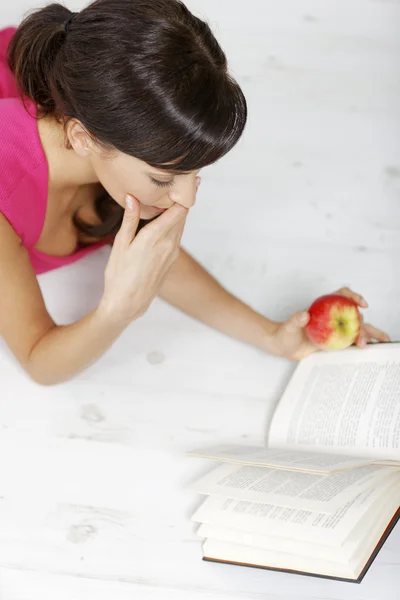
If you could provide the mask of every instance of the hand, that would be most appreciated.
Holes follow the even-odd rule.
[[[308,340],[304,329],[310,318],[309,312],[297,312],[285,322],[277,325],[272,337],[272,351],[278,355],[285,357],[292,360],[299,360],[317,351],[319,349]],[[355,344],[362,349],[368,343],[375,339],[380,342],[387,342],[391,341],[388,335],[373,326],[368,324],[364,324],[364,320],[361,315],[362,322],[360,332]],[[335,292],[355,301],[360,308],[367,308],[368,304],[363,297],[355,293],[348,288],[342,288]]]
[[[174,205],[144,227],[136,234],[140,217],[140,207],[138,201],[131,196],[127,196],[124,218],[120,229],[115,239],[105,274],[105,289],[98,311],[108,319],[121,323],[128,323],[144,314],[157,294],[165,276],[179,255],[181,239],[188,213],[188,209],[178,204]]]

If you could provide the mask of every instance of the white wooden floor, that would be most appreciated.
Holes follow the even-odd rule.
[[[396,600],[400,590],[400,528],[395,529],[361,586],[205,563],[189,517],[199,502],[183,489],[206,465],[184,458],[186,449],[222,440],[262,442],[269,413],[292,366],[222,337],[156,300],[147,315],[132,326],[98,364],[67,385],[43,389],[27,381],[3,346],[0,353],[0,600],[240,600]],[[400,207],[400,2],[393,0],[250,0],[238,3],[227,0],[189,0],[188,5],[209,18],[230,59],[232,70],[243,86],[249,102],[249,125],[242,143],[224,161],[203,173],[203,185],[185,234],[184,245],[232,291],[273,318],[284,318],[322,293],[349,283],[371,302],[367,317],[400,341],[399,295]],[[51,313],[61,322],[72,321],[94,306],[100,297],[105,251],[73,267],[42,277],[41,282]],[[33,0],[18,0],[0,12],[2,25],[15,23]],[[71,8],[80,8],[81,2],[70,3]]]

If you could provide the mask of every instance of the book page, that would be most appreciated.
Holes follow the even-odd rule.
[[[261,539],[259,535],[244,537],[242,533],[236,532],[232,536],[232,530],[221,531],[221,527],[215,526],[207,533],[215,533],[216,537],[207,537],[203,544],[203,552],[205,557],[244,564],[295,570],[307,573],[313,573],[328,576],[351,578],[355,579],[359,577],[379,543],[388,525],[398,513],[398,505],[393,497],[384,505],[381,515],[378,508],[375,513],[376,518],[369,527],[367,536],[362,535],[354,541],[330,549],[324,544],[313,544],[308,541],[300,545],[296,542],[283,543],[282,547],[277,548],[275,544],[286,541],[277,538],[275,543],[270,536],[271,544],[257,544],[249,543]],[[398,485],[393,490],[392,496],[398,497],[400,489]],[[229,539],[222,539],[224,536]],[[312,554],[309,554],[311,548]]]
[[[321,543],[328,545],[342,545],[367,512],[378,509],[384,497],[392,491],[390,487],[378,484],[367,492],[361,493],[341,507],[332,515],[318,512],[280,507],[271,504],[257,503],[226,498],[219,496],[208,496],[192,517],[192,521],[199,523],[206,523],[262,535],[272,535],[293,540]]]
[[[292,553],[301,556],[312,558],[321,557],[328,560],[340,560],[344,562],[348,561],[351,557],[345,549],[346,543],[342,546],[325,545],[314,542],[301,541],[269,535],[260,535],[256,533],[245,532],[237,529],[229,528],[218,525],[201,523],[195,534],[204,539],[210,538],[224,542],[236,544],[280,552]]]
[[[280,552],[235,544],[213,539],[206,539],[203,545],[203,554],[206,559],[213,560],[242,565],[247,565],[295,571],[299,573],[320,575],[321,576],[357,580],[358,573],[348,564],[329,561],[321,558],[317,559],[312,559],[294,554]]]
[[[378,459],[400,460],[400,344],[382,344],[361,350],[353,348],[340,352],[318,353],[306,359],[299,365],[275,411],[268,434],[268,446],[362,456]]]
[[[343,544],[329,545],[323,542],[294,540],[278,536],[254,533],[207,523],[201,523],[195,534],[202,538],[211,538],[231,543],[256,547],[269,550],[290,553],[311,558],[322,558],[326,560],[348,563],[353,560],[358,560],[363,554],[365,549],[371,550],[371,540],[374,534],[379,538],[398,507],[400,499],[400,486],[398,482],[390,487],[390,491],[375,510],[369,510],[358,523]]]
[[[224,462],[255,466],[263,466],[274,468],[325,474],[373,463],[372,459],[352,456],[338,455],[320,452],[310,452],[306,450],[287,450],[283,448],[268,448],[257,446],[251,446],[228,444],[230,445],[219,445],[199,449],[186,453],[190,457],[207,458]]]
[[[241,466],[226,464],[222,464],[198,480],[190,486],[191,491],[208,495],[216,494],[221,496],[254,502],[262,502],[279,506],[331,513],[351,499],[383,480],[390,474],[400,477],[399,472],[397,468],[368,465],[327,475],[270,469],[265,467]]]

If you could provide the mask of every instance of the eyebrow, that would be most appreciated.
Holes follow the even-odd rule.
[[[146,173],[151,177],[156,177],[171,176],[188,175],[192,172],[190,171],[185,172],[183,171],[177,171],[169,170],[167,171],[155,173],[149,172]]]

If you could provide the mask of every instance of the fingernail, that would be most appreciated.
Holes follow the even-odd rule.
[[[129,211],[133,211],[133,201],[131,196],[129,195],[127,195],[126,198],[126,207]]]
[[[300,325],[306,325],[308,321],[308,313],[302,313],[299,317],[299,321]]]
[[[367,301],[366,301],[362,296],[361,301],[364,307],[367,307],[368,305]]]

